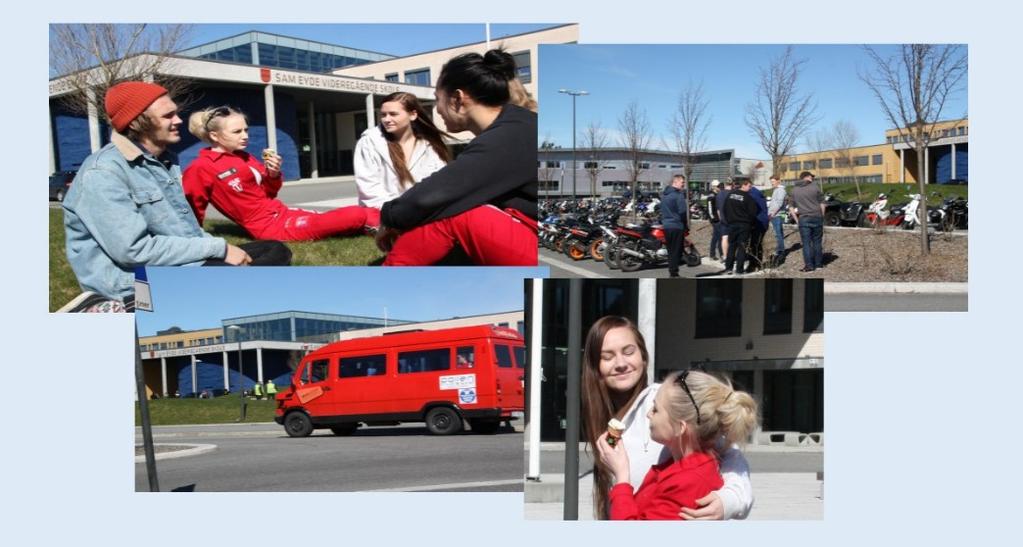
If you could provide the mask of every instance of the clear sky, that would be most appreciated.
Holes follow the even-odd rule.
[[[249,31],[256,30],[343,46],[368,50],[401,56],[482,41],[486,39],[485,26],[482,22],[478,24],[200,24],[192,25],[186,47],[192,47]],[[553,24],[491,24],[491,39],[532,31],[557,25]]]
[[[409,320],[430,320],[524,309],[523,278],[548,276],[548,268],[342,268],[338,267],[224,268],[179,267],[147,269],[155,312],[138,312],[136,316],[140,335],[147,336],[172,326],[190,330],[220,326],[222,318],[292,310],[383,317],[385,306],[389,318]]]
[[[769,158],[744,123],[745,105],[752,101],[760,69],[784,52],[785,45],[548,45],[540,48],[539,138],[549,135],[558,146],[572,146],[572,97],[557,92],[562,88],[588,91],[591,95],[576,97],[576,119],[577,137],[594,120],[609,130],[609,144],[617,145],[618,118],[633,99],[645,110],[654,136],[650,147],[662,149],[661,139],[670,140],[667,124],[677,104],[680,92],[689,81],[702,82],[711,122],[707,133],[706,150],[735,148],[738,157],[764,159]],[[793,58],[806,60],[797,86],[801,94],[812,93],[816,100],[820,120],[816,127],[829,127],[837,120],[851,121],[860,133],[860,145],[884,143],[884,130],[891,128],[873,95],[857,75],[857,68],[870,69],[869,59],[860,45],[794,45]],[[967,100],[964,79],[962,92],[946,105],[942,118],[949,119],[965,115]],[[895,46],[873,46],[885,55],[895,51]]]

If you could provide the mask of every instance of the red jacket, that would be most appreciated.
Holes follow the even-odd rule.
[[[244,150],[228,153],[217,152],[207,148],[200,151],[199,155],[183,173],[183,190],[201,226],[203,222],[207,205],[211,202],[217,210],[244,228],[255,238],[261,238],[261,234],[271,229],[289,209],[285,204],[275,199],[283,183],[280,173],[275,177],[269,177],[264,165]]]
[[[679,514],[681,507],[697,508],[695,501],[721,488],[723,484],[717,460],[713,455],[702,452],[695,452],[676,462],[671,460],[652,466],[634,496],[631,484],[625,483],[615,485],[610,492],[610,519],[615,520],[681,520]]]

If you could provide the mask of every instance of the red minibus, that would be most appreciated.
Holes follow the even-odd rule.
[[[278,394],[275,420],[292,437],[306,437],[315,429],[329,428],[335,435],[350,435],[361,425],[394,425],[401,422],[425,422],[430,433],[444,435],[460,432],[467,419],[473,432],[494,433],[502,422],[514,419],[512,413],[524,411],[525,346],[522,336],[513,329],[485,325],[435,330],[404,331],[331,343],[308,354],[302,359],[293,375],[291,386]]]

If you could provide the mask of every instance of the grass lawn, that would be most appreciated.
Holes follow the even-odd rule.
[[[822,190],[833,195],[841,201],[862,201],[869,204],[881,193],[887,194],[889,207],[910,202],[909,194],[914,194],[918,192],[919,188],[917,184],[860,183],[860,187],[862,199],[857,198],[855,185],[851,183],[822,184]],[[949,196],[956,196],[968,199],[968,185],[946,185],[930,184],[926,186],[928,194],[928,205],[939,205],[941,200]],[[768,196],[774,190],[769,190],[764,193]],[[791,196],[791,187],[787,187],[789,191]],[[932,193],[941,197],[935,198]]]
[[[228,423],[236,422],[240,414],[240,400],[234,393],[223,396],[211,399],[200,399],[196,398],[178,399],[171,398],[150,400],[149,406],[152,425],[178,425]],[[269,400],[251,400],[247,401],[246,423],[272,422],[274,417],[275,401]],[[141,417],[138,403],[134,404],[136,426],[141,425]]]
[[[385,256],[376,248],[373,238],[366,236],[343,238],[332,238],[311,242],[287,242],[293,253],[292,265],[299,266],[351,265],[356,266],[379,265]],[[49,231],[50,287],[49,308],[51,312],[55,311],[80,293],[80,289],[66,258],[62,209],[57,208],[49,210]],[[251,241],[241,228],[229,221],[208,221],[203,228],[214,236],[225,238],[229,243],[238,244]]]

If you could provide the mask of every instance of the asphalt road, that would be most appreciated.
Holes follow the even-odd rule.
[[[358,195],[354,181],[354,177],[335,177],[326,179],[330,182],[304,183],[285,183],[277,198],[292,207],[321,211],[330,210],[338,207],[356,204]],[[207,208],[207,218],[226,220],[213,206]]]
[[[747,449],[744,453],[752,473],[802,473],[811,472],[815,473],[823,469],[823,452],[810,450],[802,451],[795,450],[789,451],[761,451]],[[565,452],[560,450],[550,451],[546,450],[541,453],[540,465],[541,473],[564,474]],[[579,474],[585,474],[592,469],[593,461],[590,455],[581,450],[579,454]]]
[[[857,294],[826,294],[824,301],[825,311],[834,312],[963,312],[968,311],[968,294],[895,294],[887,293],[881,294],[859,293]]]
[[[504,432],[493,435],[479,435],[468,432],[444,437],[430,435],[422,425],[364,428],[349,437],[338,437],[325,430],[306,438],[288,438],[280,426],[272,424],[227,425],[154,428],[154,442],[169,444],[214,444],[217,450],[204,454],[156,461],[161,491],[243,492],[258,491],[370,491],[375,490],[469,492],[521,492],[524,470],[522,456],[523,434],[515,432]],[[136,491],[149,491],[144,463],[136,463],[135,468]],[[141,445],[141,430],[136,428],[136,443]]]
[[[558,278],[584,277],[591,278],[668,278],[667,265],[641,269],[637,272],[627,273],[620,270],[611,270],[603,262],[596,262],[589,258],[578,261],[574,261],[566,256],[542,247],[539,251],[540,265],[550,267],[551,277]],[[702,266],[688,267],[683,264],[680,267],[679,272],[682,277],[700,277],[714,275],[720,273],[725,268],[719,262],[704,258]]]

